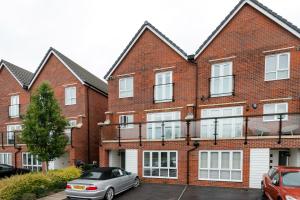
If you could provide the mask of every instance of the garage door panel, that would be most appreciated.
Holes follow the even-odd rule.
[[[136,173],[137,175],[138,171],[138,150],[134,149],[126,149],[125,154],[126,158],[125,165],[125,170],[129,172]]]

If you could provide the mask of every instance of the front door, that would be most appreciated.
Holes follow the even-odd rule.
[[[289,152],[287,151],[279,151],[279,163],[278,161],[279,166],[287,166],[288,164],[288,158]]]

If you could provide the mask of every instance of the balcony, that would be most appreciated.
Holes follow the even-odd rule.
[[[9,118],[15,118],[19,117],[20,113],[20,104],[15,104],[13,105],[9,105],[9,113],[8,111]]]
[[[232,116],[208,118],[204,118],[193,120],[179,120],[157,121],[142,122],[123,124],[104,124],[100,125],[100,143],[105,142],[118,142],[120,146],[122,142],[130,141],[142,143],[143,142],[160,141],[163,145],[168,141],[185,141],[189,144],[190,140],[212,140],[216,145],[218,140],[233,139],[242,139],[247,143],[248,139],[252,138],[256,139],[263,138],[277,138],[280,144],[283,137],[293,137],[300,136],[300,113],[279,113],[277,114],[254,115],[250,116]]]
[[[166,84],[153,85],[153,103],[157,103],[170,102],[174,101],[174,91],[173,93],[175,83],[168,83]]]
[[[223,76],[213,77],[209,78],[209,89],[208,87],[209,93],[209,97],[229,96],[236,94],[235,93],[235,75],[225,75],[227,76]]]

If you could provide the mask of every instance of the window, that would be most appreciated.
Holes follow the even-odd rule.
[[[173,101],[173,90],[172,75],[172,71],[166,71],[168,72],[164,72],[156,73],[155,77],[155,81],[154,94],[155,95],[154,100],[156,103],[163,102]]]
[[[9,115],[9,117],[15,118],[13,117],[19,117],[19,95],[14,95],[10,97]]]
[[[166,178],[177,178],[177,168],[178,164],[177,151],[144,151],[143,164],[143,176],[145,177]]]
[[[31,170],[32,171],[41,171],[42,169],[42,162],[38,160],[38,156],[35,156],[28,152],[23,152],[22,155],[22,161],[23,167]]]
[[[203,109],[201,112],[201,118],[204,118],[201,122],[200,134],[201,138],[214,138],[215,130],[215,119],[208,119],[206,120],[205,118],[223,117],[232,116],[241,116],[243,113],[243,107],[226,107],[224,108]],[[232,117],[234,118],[229,118],[217,119],[217,137],[224,138],[229,138],[240,137],[242,136],[243,124],[243,118],[241,117]]]
[[[69,87],[65,88],[65,105],[72,105],[76,104],[76,87]]]
[[[264,104],[264,114],[270,114],[283,113],[287,113],[288,111],[288,103],[276,103],[272,104]],[[271,115],[269,116],[263,116],[263,121],[279,121],[279,115]],[[282,120],[288,120],[288,115],[282,115]]]
[[[281,53],[279,54],[275,54],[266,56],[265,59],[265,80],[267,81],[276,80],[287,79],[289,78],[290,58],[290,53]]]
[[[12,165],[12,154],[10,153],[0,153],[0,164],[3,164]]]
[[[166,112],[162,113],[153,113],[147,114],[147,121],[158,121],[151,123],[147,123],[147,139],[161,139],[163,133],[165,139],[173,139],[180,138],[181,136],[180,121],[168,122],[164,122],[162,125],[162,121],[171,120],[180,120],[180,112]]]
[[[123,78],[119,79],[119,98],[122,98],[133,97],[133,77],[126,77],[128,78]]]
[[[69,120],[68,123],[68,125],[64,131],[64,132],[68,139],[68,143],[70,144],[71,138],[71,129],[77,126],[77,120]]]
[[[119,123],[121,124],[120,127],[121,128],[125,129],[126,128],[133,128],[134,125],[132,124],[126,124],[129,123],[133,123],[133,115],[120,115],[119,118]]]
[[[242,180],[242,151],[199,151],[199,180],[207,180],[222,181],[226,181],[241,182]]]
[[[232,95],[233,91],[233,85],[232,66],[232,62],[227,62],[223,63],[215,64],[212,65],[211,80],[210,85],[211,83],[210,92],[211,96],[214,97],[223,96],[227,96]]]
[[[16,134],[22,130],[22,126],[20,125],[7,125],[7,144],[14,144],[14,142],[15,134]]]

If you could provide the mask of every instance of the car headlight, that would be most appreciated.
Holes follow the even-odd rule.
[[[297,199],[289,195],[284,196],[286,197],[286,200],[297,200]]]

